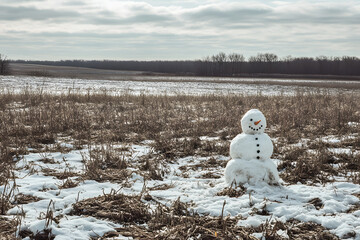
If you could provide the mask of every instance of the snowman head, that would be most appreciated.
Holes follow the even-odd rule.
[[[251,109],[245,114],[241,120],[241,125],[243,132],[247,134],[251,134],[264,133],[264,129],[266,128],[266,119],[262,112],[257,109]]]

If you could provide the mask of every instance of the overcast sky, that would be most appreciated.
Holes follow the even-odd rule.
[[[7,55],[11,59],[57,60],[64,59],[104,59],[127,60],[188,60],[199,59],[222,51],[226,53],[242,53],[247,57],[266,52],[274,53],[281,57],[289,55],[296,56],[360,56],[360,0],[328,0],[316,1],[310,0],[296,1],[245,1],[223,0],[166,0],[138,1],[98,0],[0,0],[0,53]]]

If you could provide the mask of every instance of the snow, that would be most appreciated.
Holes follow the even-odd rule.
[[[89,237],[101,236],[105,233],[115,229],[113,227],[121,227],[121,225],[89,217],[70,216],[68,215],[72,208],[72,204],[81,200],[95,197],[110,192],[121,187],[117,184],[106,182],[100,183],[93,180],[86,180],[81,182],[78,186],[72,188],[58,189],[63,181],[51,176],[45,176],[40,170],[46,168],[50,168],[60,172],[70,168],[73,172],[82,173],[84,168],[83,163],[83,157],[90,153],[87,148],[86,150],[74,150],[67,153],[56,152],[43,154],[44,153],[32,153],[25,155],[16,165],[16,174],[18,178],[16,180],[16,192],[36,197],[41,199],[38,201],[20,205],[8,210],[7,214],[14,215],[25,213],[25,217],[22,222],[22,229],[28,229],[35,233],[39,232],[45,229],[45,219],[43,219],[49,207],[55,216],[63,216],[59,224],[53,223],[47,227],[52,229],[52,233],[56,235],[56,239],[89,239]],[[130,150],[133,158],[138,157],[149,152],[150,148],[147,146],[133,145]],[[53,159],[55,163],[45,163],[41,160],[45,157],[49,159]],[[138,179],[134,177],[134,181],[139,180],[144,181],[142,177]],[[4,186],[0,186],[0,191],[3,192]],[[32,165],[31,170],[26,166]]]
[[[152,191],[150,194],[161,201],[167,200],[168,201],[174,201],[180,196],[182,201],[195,203],[195,210],[200,213],[218,216],[221,214],[222,206],[225,199],[226,203],[224,210],[224,214],[234,216],[240,215],[246,220],[240,220],[238,224],[242,226],[258,226],[259,222],[263,223],[271,218],[283,221],[294,219],[302,221],[311,221],[321,224],[340,236],[344,229],[351,229],[357,232],[360,238],[360,221],[358,212],[350,213],[346,213],[349,208],[354,204],[359,203],[359,199],[351,194],[360,193],[360,186],[355,184],[344,182],[329,183],[323,186],[322,185],[310,186],[300,184],[279,187],[275,186],[270,186],[266,184],[253,186],[247,185],[247,193],[238,198],[230,198],[226,196],[217,196],[215,195],[227,186],[224,179],[199,179],[194,177],[195,172],[189,171],[189,178],[180,178],[177,174],[179,166],[187,166],[191,164],[197,164],[205,159],[195,159],[187,157],[179,160],[179,165],[175,164],[172,166],[173,174],[168,176],[163,183],[173,184],[176,187],[163,191]],[[251,216],[253,208],[261,209],[265,205],[271,216]],[[324,202],[324,207],[318,210],[308,202],[315,198],[319,198]],[[343,224],[336,225],[337,221]]]
[[[285,222],[291,219],[302,221],[310,221],[320,224],[341,238],[350,232],[356,232],[356,239],[360,239],[360,210],[347,212],[351,207],[360,203],[359,199],[354,194],[360,194],[360,186],[347,181],[339,176],[335,182],[310,186],[301,184],[289,185],[285,183],[281,186],[271,186],[265,183],[251,185],[245,183],[246,190],[245,194],[236,198],[218,195],[228,186],[224,178],[201,178],[205,174],[211,172],[220,176],[224,176],[224,168],[216,165],[210,168],[194,167],[190,166],[198,166],[212,158],[224,163],[230,160],[227,156],[214,156],[204,157],[190,156],[178,159],[168,166],[168,172],[165,176],[163,181],[155,180],[147,180],[145,185],[149,188],[165,184],[170,185],[170,189],[162,190],[148,190],[150,195],[159,202],[169,205],[180,197],[181,201],[191,203],[195,211],[201,214],[208,214],[220,217],[225,200],[224,215],[241,216],[237,224],[241,226],[257,226],[268,221],[278,221]],[[45,221],[44,217],[49,205],[55,216],[59,216],[60,220],[58,224],[53,222],[48,226],[56,236],[55,240],[70,239],[87,239],[91,237],[100,236],[121,226],[121,223],[116,223],[91,217],[68,215],[72,208],[72,204],[78,201],[108,193],[113,189],[129,195],[140,193],[144,185],[144,177],[133,171],[129,181],[130,186],[122,187],[118,184],[107,182],[98,182],[91,180],[81,181],[78,186],[66,189],[58,189],[62,181],[50,176],[45,176],[40,170],[44,168],[50,168],[62,173],[67,168],[79,172],[84,171],[82,156],[88,154],[88,149],[72,150],[67,153],[53,152],[45,155],[49,158],[55,159],[53,164],[41,161],[44,154],[32,153],[23,156],[23,160],[18,161],[16,167],[16,175],[17,193],[39,197],[39,201],[20,205],[9,210],[8,215],[15,215],[22,211],[26,213],[22,223],[22,229],[28,228],[35,233],[45,228]],[[148,145],[129,145],[130,150],[133,156],[139,157],[152,151]],[[323,202],[323,208],[317,209],[309,201],[317,197]],[[266,209],[270,215],[254,215],[254,209]],[[186,178],[180,168],[189,167],[186,171]],[[252,235],[261,238],[262,233],[256,233]],[[278,233],[286,237],[286,231]],[[26,166],[32,164],[33,171]],[[128,239],[121,236],[116,239]],[[1,193],[5,186],[0,186]],[[141,144],[150,143],[152,141],[146,141]]]
[[[101,220],[91,217],[68,216],[67,219],[62,219],[57,227],[53,228],[53,234],[56,235],[55,240],[68,239],[89,239],[90,237],[103,236],[106,232],[113,231],[115,227],[121,227],[121,225]]]
[[[262,160],[254,159],[249,160],[239,159],[231,159],[227,164],[225,171],[225,178],[228,185],[234,184],[237,185],[241,184],[242,185],[247,183],[253,185],[260,184],[263,182],[275,184],[278,184],[280,180],[279,177],[276,166],[271,159]]]
[[[250,216],[245,220],[240,223],[239,221],[238,225],[248,227],[259,227],[266,218],[262,216]]]
[[[321,82],[314,80],[269,79],[230,78],[204,77],[146,76],[126,76],[122,79],[116,80],[76,79],[70,78],[55,78],[27,76],[0,76],[0,86],[4,92],[9,91],[21,92],[23,90],[55,94],[59,94],[78,93],[82,94],[95,93],[105,93],[111,95],[117,95],[126,93],[137,94],[151,94],[155,95],[160,94],[174,95],[179,94],[197,95],[206,94],[233,94],[231,93],[253,95],[257,94],[268,95],[285,95],[296,94],[301,89],[312,91],[314,88],[302,86],[292,86],[259,84],[248,84],[243,81],[256,83],[265,81],[274,84],[292,81],[297,82]],[[334,93],[352,91],[347,90],[323,88],[315,88]],[[351,83],[351,81],[343,81],[327,80],[327,82],[338,83]]]
[[[348,155],[360,153],[360,151],[356,151],[351,149],[352,148],[328,148],[329,151],[336,154],[346,154]]]
[[[348,125],[351,127],[358,127],[360,124],[359,122],[348,122]]]
[[[237,158],[246,160],[257,159],[258,156],[260,160],[266,160],[270,158],[273,152],[273,145],[270,138],[267,134],[263,133],[257,134],[251,134],[241,133],[234,138],[231,142],[230,147],[230,155],[233,159],[237,159]]]
[[[343,136],[339,136],[331,135],[325,137],[319,138],[317,140],[327,143],[340,143],[350,139],[353,139],[357,137],[358,136],[354,134],[350,134],[350,135]]]
[[[202,136],[198,138],[202,141],[217,141],[221,139],[218,137],[214,137]]]

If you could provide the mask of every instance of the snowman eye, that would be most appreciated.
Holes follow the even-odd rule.
[[[253,121],[253,119],[250,119],[250,121]]]

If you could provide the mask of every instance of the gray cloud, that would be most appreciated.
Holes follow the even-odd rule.
[[[0,23],[7,28],[0,29],[0,43],[3,51],[11,58],[42,58],[47,54],[58,59],[68,58],[165,59],[195,59],[221,51],[228,52],[239,52],[249,56],[263,51],[276,53],[283,56],[288,55],[360,55],[359,43],[360,5],[353,1],[347,2],[323,1],[315,3],[305,0],[288,2],[287,4],[269,3],[264,1],[248,4],[238,0],[232,3],[220,1],[204,6],[195,0],[186,6],[177,1],[178,6],[172,6],[164,1],[155,1],[151,4],[141,1],[121,2],[113,8],[100,5],[92,5],[85,1],[76,0],[63,2],[59,8],[50,9],[51,4],[36,5],[32,0],[32,7],[27,3],[16,0],[17,4],[7,5],[2,2],[0,9]],[[22,25],[22,19],[36,20],[37,28],[33,29]]]
[[[26,3],[30,1],[28,0],[2,0],[3,3],[9,3],[13,4],[20,3]],[[33,0],[35,1],[31,1],[34,2],[44,2],[48,0]]]
[[[360,11],[353,11],[346,5],[341,9],[337,6],[325,6],[319,5],[311,7],[305,12],[292,7],[285,8],[280,11],[275,7],[253,6],[249,7],[238,4],[234,4],[232,8],[223,9],[220,5],[206,7],[193,11],[189,11],[183,15],[184,19],[197,23],[206,23],[218,25],[218,24],[227,24],[232,28],[235,23],[252,23],[265,25],[270,24],[296,24],[303,23],[310,24],[308,23],[319,24],[360,24]]]
[[[172,12],[172,10],[164,7],[161,10],[157,7],[142,2],[137,4],[131,4],[127,7],[123,6],[131,13],[125,16],[120,15],[114,10],[104,10],[100,9],[96,12],[86,13],[81,14],[78,12],[70,10],[63,10],[41,9],[30,7],[19,6],[17,7],[4,5],[0,6],[0,20],[14,21],[22,19],[39,20],[43,20],[65,18],[76,19],[78,22],[105,25],[146,24],[148,23],[166,26],[173,25],[183,26],[188,23],[194,26],[199,25],[212,28],[216,27],[233,29],[255,27],[274,24],[359,24],[360,20],[360,9],[354,10],[349,4],[328,6],[324,4],[308,5],[301,5],[297,8],[290,5],[282,8],[264,5],[265,4],[250,5],[234,3],[229,5],[216,4],[195,8],[190,8],[184,9],[178,12]],[[86,6],[85,2],[77,0],[65,2],[65,6],[76,6],[80,9]],[[301,11],[302,6],[305,10]]]
[[[174,19],[172,17],[163,15],[149,14],[143,13],[138,15],[130,17],[125,18],[117,17],[96,17],[92,19],[91,18],[91,22],[95,24],[108,25],[124,25],[146,23],[153,23],[162,24],[167,23],[174,22]]]
[[[67,1],[65,4],[65,5],[70,6],[81,6],[86,5],[86,2],[84,2],[80,0],[69,0],[71,1]]]
[[[271,13],[271,9],[251,8],[244,8],[240,6],[233,8],[224,9],[219,6],[208,6],[210,7],[203,8],[199,10],[187,12],[182,17],[191,21],[202,22],[204,21],[207,22],[215,23],[220,21],[222,23],[233,23],[237,21],[253,22],[253,19],[262,19],[266,16]]]
[[[8,20],[12,21],[24,19],[37,20],[45,20],[57,18],[61,18],[78,17],[79,15],[78,13],[71,11],[59,11],[48,9],[45,10],[39,9],[32,7],[16,7],[0,5],[0,20]]]

